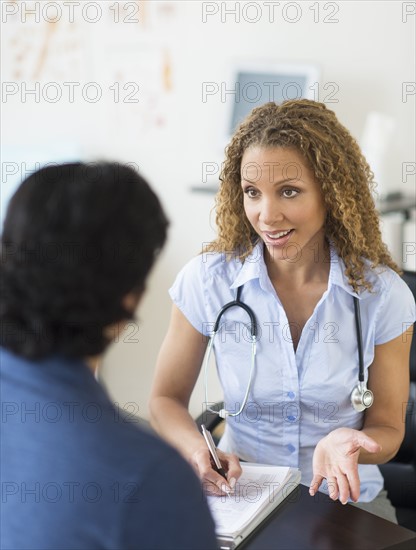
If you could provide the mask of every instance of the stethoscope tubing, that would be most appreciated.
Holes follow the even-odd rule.
[[[213,331],[208,343],[204,359],[204,368],[205,403],[208,411],[218,414],[223,418],[227,416],[237,416],[241,414],[247,402],[251,388],[254,374],[256,359],[256,350],[258,327],[256,317],[253,311],[248,305],[241,301],[241,296],[242,286],[237,288],[236,299],[224,305],[219,312],[214,325]],[[219,411],[215,411],[209,407],[208,392],[208,365],[221,319],[224,313],[232,307],[240,307],[246,312],[250,319],[250,326],[252,346],[250,374],[249,379],[243,401],[241,406],[237,412],[233,412],[223,409]],[[367,389],[364,379],[364,368],[363,345],[361,317],[359,299],[353,295],[359,364],[358,385],[352,392],[351,401],[355,411],[360,412],[373,404],[373,395],[371,391]]]
[[[357,342],[358,347],[359,367],[359,382],[364,382],[364,369],[363,348],[362,331],[361,318],[360,307],[358,298],[355,295],[353,298],[354,302],[355,322],[356,326]]]

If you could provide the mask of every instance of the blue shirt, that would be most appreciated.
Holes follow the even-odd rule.
[[[39,361],[27,361],[0,349],[2,414],[1,425],[1,484],[2,490],[0,547],[9,549],[118,549],[212,549],[217,547],[213,523],[199,481],[189,466],[172,448],[139,427],[133,414],[123,414],[112,405],[107,395],[88,368],[80,361],[52,357]]]
[[[303,329],[295,352],[285,311],[269,278],[263,256],[263,245],[259,242],[243,263],[237,259],[226,260],[225,254],[204,253],[190,261],[179,274],[170,292],[172,299],[193,326],[204,335],[210,335],[216,318],[222,306],[235,299],[237,288],[243,284],[241,300],[252,308],[256,316],[259,330],[255,373],[247,405],[238,417],[227,417],[225,432],[219,447],[228,452],[233,452],[246,461],[301,468],[303,484],[311,483],[313,450],[320,439],[338,427],[362,428],[364,415],[355,411],[351,404],[350,395],[358,380],[358,353],[353,298],[356,294],[348,283],[343,262],[331,248],[328,286]],[[375,346],[390,341],[404,332],[415,321],[415,305],[412,293],[403,280],[392,270],[386,267],[368,271],[367,278],[373,283],[373,292],[365,291],[359,294],[363,333],[365,379],[374,357]],[[235,413],[241,405],[248,384],[251,359],[250,319],[242,309],[233,307],[224,314],[215,341],[215,356],[218,373],[223,389],[226,409]],[[384,485],[377,465],[360,465],[361,501],[372,501]]]

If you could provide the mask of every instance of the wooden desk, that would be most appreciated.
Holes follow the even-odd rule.
[[[274,550],[279,549],[302,550],[306,549],[323,550],[336,550],[340,549],[365,550],[385,549],[398,550],[416,550],[416,532],[403,528],[353,506],[349,505],[344,506],[338,502],[334,502],[324,494],[319,493],[314,497],[309,496],[307,487],[300,485],[243,544],[239,545],[238,550]]]

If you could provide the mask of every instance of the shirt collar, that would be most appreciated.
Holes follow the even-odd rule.
[[[237,272],[233,282],[230,286],[230,289],[235,289],[254,279],[258,279],[261,287],[268,290],[271,284],[268,275],[263,253],[264,247],[262,241],[259,241],[254,247],[252,251],[247,257]],[[341,288],[351,295],[361,299],[363,295],[355,292],[349,283],[348,278],[345,273],[345,264],[336,251],[332,242],[330,245],[330,270],[328,284],[328,290],[330,290],[331,286],[335,285]]]
[[[330,245],[330,263],[331,261],[328,285],[328,290],[331,285],[335,285],[341,288],[349,294],[360,299],[363,297],[363,293],[358,293],[354,291],[349,282],[348,277],[345,272],[346,268],[344,261],[340,257],[336,251],[332,242]]]
[[[261,286],[268,277],[267,270],[264,260],[263,251],[263,241],[258,241],[256,245],[254,246],[252,251],[245,259],[240,268],[237,272],[233,282],[230,286],[230,289],[235,289],[254,279],[259,279]]]

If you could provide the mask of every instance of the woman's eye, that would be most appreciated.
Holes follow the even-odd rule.
[[[255,189],[251,188],[247,188],[249,189],[244,190],[244,193],[250,198],[255,198],[258,194],[258,193]]]
[[[287,198],[294,198],[299,192],[298,190],[292,189],[286,189],[282,191],[283,196]]]

